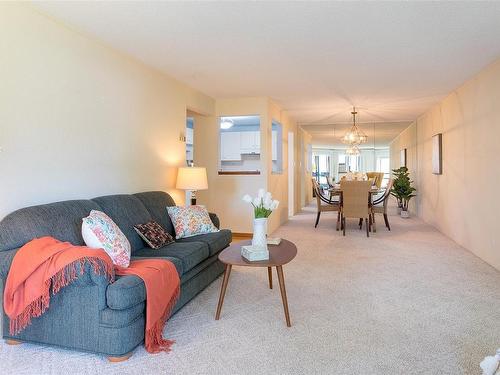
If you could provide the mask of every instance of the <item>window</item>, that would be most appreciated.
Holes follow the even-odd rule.
[[[350,156],[348,157],[349,161],[349,170],[352,172],[358,172],[359,170],[359,156]]]
[[[219,174],[260,174],[261,165],[260,160],[261,147],[260,144],[261,135],[260,126],[260,116],[222,116],[219,122],[220,129],[219,150]]]
[[[186,165],[189,166],[193,166],[194,154],[193,145],[194,133],[194,118],[192,117],[187,117],[186,124],[186,131],[185,135],[186,147]]]
[[[279,123],[273,120],[272,125],[272,140],[271,144],[272,164],[272,173],[277,174],[281,174],[283,171],[283,142],[282,125]]]
[[[384,174],[382,185],[383,183],[384,187],[387,183],[390,177],[390,158],[388,157],[381,157],[377,158],[377,172],[383,172]]]
[[[327,178],[330,177],[330,155],[323,153],[317,153],[319,154],[314,154],[313,159],[313,169],[312,173],[314,178],[318,181],[319,184],[326,188],[328,185]]]

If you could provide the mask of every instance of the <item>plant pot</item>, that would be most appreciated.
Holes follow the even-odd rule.
[[[256,246],[267,250],[267,218],[255,218],[253,222],[253,229],[252,246]]]
[[[409,218],[410,216],[409,211],[407,210],[401,210],[400,214],[402,218]]]

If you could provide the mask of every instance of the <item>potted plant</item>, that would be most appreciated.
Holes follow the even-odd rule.
[[[263,189],[259,189],[257,197],[253,198],[247,194],[242,198],[246,202],[252,204],[254,211],[253,233],[252,244],[254,246],[261,247],[267,249],[267,240],[266,236],[267,226],[267,219],[271,214],[279,205],[279,201],[273,200],[270,192],[267,192]]]
[[[392,170],[393,174],[395,178],[391,193],[397,200],[398,206],[400,210],[401,217],[405,218],[409,218],[408,204],[412,197],[414,197],[416,189],[412,185],[413,181],[411,181],[409,175],[408,168],[403,166],[397,169]]]

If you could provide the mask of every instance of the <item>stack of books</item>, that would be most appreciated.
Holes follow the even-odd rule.
[[[265,247],[259,246],[247,245],[241,247],[241,256],[249,261],[259,261],[268,260],[269,258],[269,252],[267,248]]]

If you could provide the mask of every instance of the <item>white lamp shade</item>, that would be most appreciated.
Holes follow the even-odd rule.
[[[176,186],[177,189],[186,190],[203,190],[208,189],[208,183],[207,179],[206,168],[202,167],[180,167],[178,170]]]

